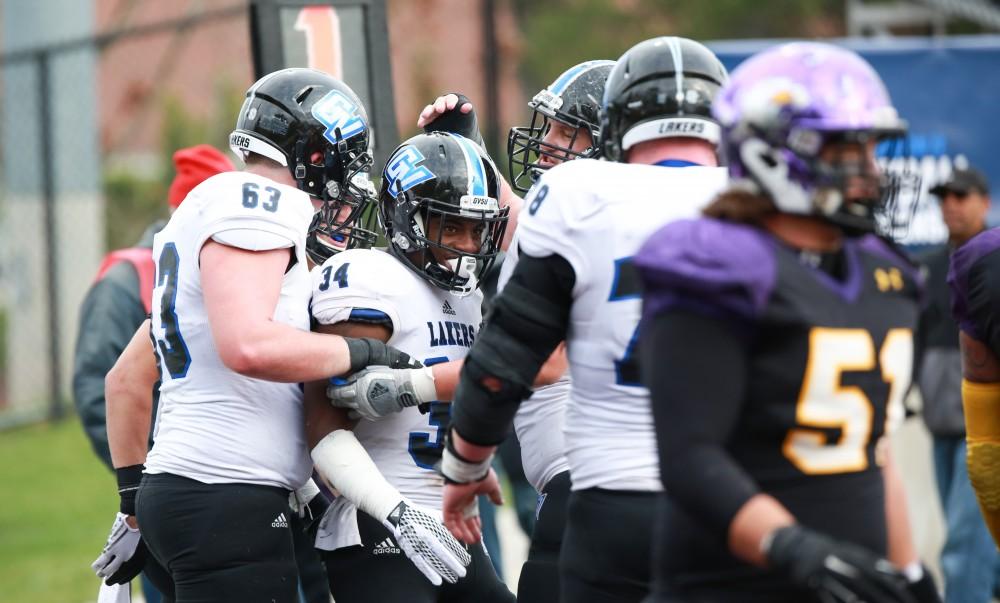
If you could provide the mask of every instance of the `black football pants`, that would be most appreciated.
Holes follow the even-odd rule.
[[[532,532],[528,557],[522,568],[518,584],[517,599],[519,603],[557,603],[559,599],[559,558],[566,522],[567,508],[571,485],[569,471],[563,471],[549,480],[539,498],[534,527]]]
[[[142,534],[150,551],[169,572],[174,582],[176,603],[298,603],[298,576],[289,519],[288,491],[281,488],[247,484],[208,484],[169,474],[145,475],[137,495],[136,514]]]
[[[569,498],[567,524],[560,556],[561,598],[562,603],[640,603],[650,591],[652,527],[657,493],[648,492],[603,490],[594,488],[572,492]]]

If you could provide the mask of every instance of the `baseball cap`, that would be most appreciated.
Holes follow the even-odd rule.
[[[931,194],[942,197],[950,192],[963,195],[973,191],[979,192],[980,194],[989,195],[989,188],[987,180],[981,172],[972,168],[955,169],[947,180],[932,187],[929,191]]]
[[[210,177],[222,172],[232,171],[236,168],[225,155],[210,145],[202,144],[181,149],[174,153],[173,158],[176,174],[168,192],[168,204],[175,210],[194,187]]]

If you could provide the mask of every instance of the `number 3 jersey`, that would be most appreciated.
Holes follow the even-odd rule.
[[[295,259],[285,274],[273,320],[308,331],[308,307],[311,288],[304,247],[306,232],[314,212],[306,193],[247,172],[230,172],[211,177],[193,190],[153,241],[156,270],[151,329],[161,375],[160,400],[153,447],[146,460],[146,473],[171,473],[206,483],[244,482],[294,489],[304,484],[312,468],[304,436],[301,390],[297,384],[272,382],[243,376],[225,367],[217,351],[205,307],[201,277],[200,250],[211,239],[238,248],[255,251],[289,248]],[[246,282],[240,285],[252,289],[256,283]]]
[[[616,163],[593,160],[567,162],[547,171],[525,199],[519,218],[517,235],[520,253],[536,257],[558,254],[574,268],[575,280],[567,343],[572,386],[564,426],[566,452],[574,491],[590,488],[642,491],[661,490],[655,439],[648,390],[639,383],[636,344],[641,302],[638,281],[630,260],[639,247],[656,228],[675,219],[695,216],[728,181],[725,168],[703,167],[676,168]]]
[[[328,325],[346,321],[366,323],[387,321],[393,331],[388,343],[427,365],[464,358],[473,343],[481,325],[482,294],[478,290],[462,298],[427,282],[387,252],[372,249],[344,251],[328,259],[324,265],[313,270],[312,316],[320,324]],[[440,513],[443,480],[433,468],[440,459],[450,419],[450,402],[432,402],[426,415],[414,406],[376,421],[361,420],[354,429],[355,434],[387,481],[413,502],[435,513]]]
[[[700,313],[729,320],[748,343],[744,393],[738,417],[723,447],[761,490],[777,498],[802,524],[885,555],[886,529],[882,464],[886,435],[903,419],[903,399],[910,387],[914,357],[913,334],[917,322],[922,281],[916,269],[897,251],[873,235],[844,239],[837,279],[813,264],[818,259],[786,246],[761,229],[709,219],[675,222],[656,233],[635,257],[646,288],[644,313],[648,318],[667,310]],[[663,527],[667,549],[661,567],[677,578],[677,584],[718,583],[760,574],[731,556],[723,536],[703,527],[694,517],[672,504]]]

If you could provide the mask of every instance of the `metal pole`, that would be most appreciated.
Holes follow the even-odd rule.
[[[483,56],[486,94],[486,126],[485,139],[491,154],[496,158],[499,147],[499,100],[498,96],[499,86],[499,56],[495,24],[495,0],[484,0],[482,6],[483,16],[484,55]]]
[[[45,303],[48,317],[50,398],[49,419],[55,421],[61,419],[64,413],[61,397],[61,373],[60,359],[61,346],[59,320],[60,310],[56,253],[55,246],[59,240],[56,231],[54,155],[53,134],[51,124],[52,116],[50,77],[50,58],[47,52],[40,52],[37,56],[40,127],[40,168],[44,223],[43,241],[45,241],[46,297]]]

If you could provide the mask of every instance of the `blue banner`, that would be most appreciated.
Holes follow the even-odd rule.
[[[922,189],[912,223],[902,242],[909,245],[923,245],[943,242],[947,236],[936,200],[927,190],[948,177],[953,167],[972,166],[984,172],[992,184],[1000,183],[1000,154],[996,147],[1000,124],[1000,35],[932,38],[847,39],[831,41],[857,51],[869,61],[882,77],[900,114],[910,125],[909,141],[915,164],[922,174]],[[716,41],[709,45],[730,71],[751,54],[783,42],[779,40]],[[1000,224],[1000,202],[991,207],[991,222]]]

